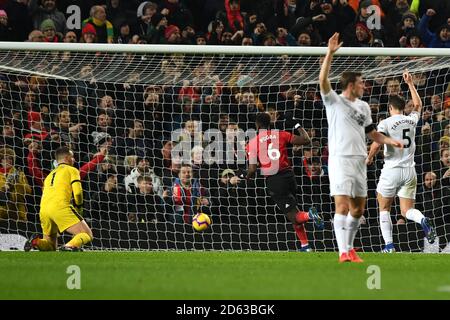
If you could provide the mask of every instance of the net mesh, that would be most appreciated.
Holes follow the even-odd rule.
[[[298,118],[313,140],[312,146],[289,149],[297,180],[299,207],[306,210],[313,205],[325,216],[325,231],[316,230],[312,224],[306,224],[310,246],[317,250],[333,250],[337,248],[332,230],[333,204],[329,195],[327,133],[327,122],[317,83],[321,60],[319,56],[256,55],[156,54],[86,52],[0,51],[0,94],[3,150],[13,150],[16,175],[2,171],[2,202],[0,206],[0,232],[29,235],[41,231],[38,216],[43,178],[54,168],[53,153],[62,144],[70,146],[74,153],[83,183],[85,202],[84,217],[95,233],[92,248],[113,249],[295,250],[300,247],[292,226],[267,195],[263,178],[259,177],[252,181],[239,181],[238,175],[247,168],[242,156],[248,137],[245,133],[255,128],[254,120],[257,112],[268,111],[274,128],[287,130],[285,118],[289,112]],[[390,94],[399,93],[411,100],[406,85],[400,76],[406,67],[411,73],[424,105],[424,112],[417,130],[416,168],[419,180],[417,207],[436,223],[441,249],[449,243],[449,168],[448,141],[449,131],[448,92],[450,63],[447,57],[337,56],[333,62],[330,77],[334,87],[343,71],[362,71],[366,86],[364,98],[370,104],[375,123],[388,116],[387,100]],[[382,164],[382,154],[368,170],[369,195],[364,220],[356,242],[364,251],[379,251],[382,244],[375,191]],[[400,251],[420,251],[424,249],[423,232],[413,223],[403,224],[397,204],[392,210],[395,243]],[[203,233],[193,231],[189,218],[198,211],[210,214],[213,224]],[[194,179],[190,192],[180,188],[181,164],[191,163]],[[9,178],[14,188],[6,192],[4,186]],[[431,183],[425,183],[426,172],[433,172]],[[181,145],[184,149],[183,159],[177,152]]]

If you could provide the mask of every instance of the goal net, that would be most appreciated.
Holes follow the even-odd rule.
[[[300,247],[292,226],[266,193],[265,180],[260,175],[250,182],[238,178],[247,169],[245,145],[255,128],[255,115],[259,112],[269,112],[273,128],[291,131],[285,119],[292,115],[299,120],[312,139],[312,145],[289,150],[297,182],[297,195],[300,208],[306,211],[313,205],[325,218],[325,230],[316,230],[312,222],[306,224],[310,246],[317,251],[331,251],[337,249],[332,224],[334,206],[329,194],[327,132],[328,125],[318,86],[320,64],[326,48],[307,48],[227,47],[2,43],[0,49],[0,92],[2,127],[0,234],[17,234],[27,237],[40,232],[39,209],[43,180],[55,166],[54,152],[60,145],[68,145],[74,152],[77,166],[80,170],[84,193],[84,217],[95,233],[92,249],[263,250],[296,250]],[[400,75],[407,68],[412,74],[425,108],[417,130],[416,168],[418,175],[417,207],[436,224],[441,250],[450,241],[449,176],[449,131],[450,109],[449,80],[450,50],[403,50],[342,48],[333,61],[330,79],[339,92],[338,79],[343,70],[361,71],[365,80],[365,99],[370,105],[375,123],[388,116],[387,100],[391,94],[402,94],[408,102],[406,113],[411,111],[410,95]],[[374,164],[368,167],[369,198],[361,227],[355,245],[365,251],[379,251],[382,244],[375,190],[383,161],[380,153]],[[391,211],[394,228],[394,241],[399,251],[428,251],[419,225],[401,219],[398,202]],[[213,224],[204,232],[193,231],[191,220],[196,212],[208,213]]]

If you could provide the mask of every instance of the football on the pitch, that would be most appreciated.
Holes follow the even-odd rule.
[[[207,214],[203,213],[196,213],[198,214],[194,215],[192,222],[192,225],[195,230],[200,232],[206,230],[211,224],[211,220],[209,216]]]

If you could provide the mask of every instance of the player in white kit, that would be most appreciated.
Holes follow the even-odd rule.
[[[360,73],[354,72],[344,72],[341,76],[341,86],[342,92],[339,96],[331,87],[328,77],[333,55],[342,45],[339,41],[339,34],[335,33],[328,41],[328,50],[320,70],[319,81],[321,94],[326,110],[328,124],[329,168],[330,190],[335,202],[334,229],[339,250],[339,262],[364,262],[357,254],[352,246],[359,227],[360,218],[363,214],[367,195],[367,169],[365,161],[367,156],[366,134],[373,140],[381,144],[386,144],[401,148],[403,144],[377,132],[375,126],[372,122],[370,107],[366,102],[360,100],[364,92],[364,83]]]
[[[377,197],[379,205],[380,215],[380,226],[385,244],[382,252],[395,252],[392,233],[392,223],[390,215],[390,209],[394,199],[395,195],[399,196],[401,213],[404,217],[421,225],[429,243],[434,243],[436,234],[430,220],[423,215],[420,211],[414,208],[417,182],[417,178],[414,159],[415,147],[415,137],[416,127],[419,120],[422,107],[422,102],[413,83],[412,77],[408,71],[403,72],[403,79],[408,85],[413,101],[413,111],[407,116],[402,113],[405,107],[405,100],[401,97],[397,95],[389,97],[389,107],[390,117],[380,122],[378,126],[378,132],[394,139],[403,139],[405,144],[403,149],[396,149],[389,146],[385,145],[384,150],[384,165],[379,180],[377,188]],[[374,142],[371,147],[367,160],[367,164],[371,164],[375,155],[381,146],[378,142]]]

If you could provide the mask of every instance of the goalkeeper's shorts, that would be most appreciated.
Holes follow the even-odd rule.
[[[49,236],[63,233],[67,229],[83,220],[83,219],[72,205],[65,208],[49,210],[43,210],[41,207],[40,217],[43,234]]]

